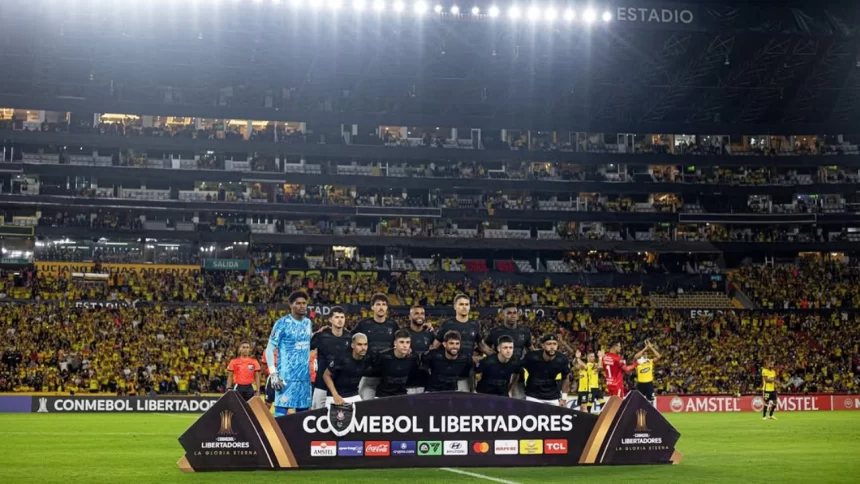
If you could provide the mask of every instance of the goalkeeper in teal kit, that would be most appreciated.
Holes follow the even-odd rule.
[[[276,417],[309,409],[311,405],[312,387],[310,373],[310,343],[312,335],[312,324],[307,315],[308,294],[298,291],[289,295],[290,313],[276,321],[272,330],[266,350],[266,362],[275,361],[274,350],[278,349],[277,363],[273,366],[270,362],[270,375],[268,383],[275,392],[274,404]]]

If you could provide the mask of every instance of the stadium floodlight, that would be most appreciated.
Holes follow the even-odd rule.
[[[551,7],[545,11],[544,17],[546,20],[551,22],[556,20],[558,16],[558,14],[557,10]]]
[[[415,4],[413,8],[415,13],[419,15],[423,15],[428,9],[427,4],[422,1],[420,1]]]
[[[342,4],[343,0],[328,0],[327,5],[330,9],[335,10],[339,10],[342,6]]]
[[[290,0],[290,6],[294,8],[297,8],[301,6],[301,0]]]
[[[508,10],[508,14],[509,18],[514,19],[518,19],[521,15],[521,11],[518,6],[513,6]]]
[[[271,0],[271,3],[274,5],[279,5],[281,2],[281,0]]]
[[[596,13],[593,9],[589,8],[584,13],[584,17],[583,15],[584,20],[588,23],[591,23],[595,21],[596,17]]]
[[[480,8],[476,6],[471,9],[471,11],[472,15],[476,15],[476,16],[480,14]]]
[[[499,13],[500,13],[499,8],[494,5],[489,8],[488,13],[490,17],[498,17]]]
[[[538,19],[540,16],[540,11],[538,7],[536,6],[531,6],[527,11],[527,15],[528,19],[533,21]]]
[[[457,5],[453,5],[450,10],[451,14],[455,15],[459,15],[460,11],[459,7]]]
[[[438,14],[441,14],[443,10],[443,7],[440,5],[438,4],[434,6],[434,12]]]
[[[405,8],[405,4],[400,0],[396,0],[393,6],[393,7],[396,12],[402,12]]]
[[[609,22],[612,20],[612,16],[611,12],[607,11],[604,11],[602,15],[602,20],[605,22]]]
[[[374,10],[378,12],[382,12],[385,8],[385,4],[384,0],[374,0],[373,7]]]
[[[576,13],[574,10],[570,9],[566,9],[563,16],[565,21],[569,21],[568,22],[572,21],[576,19]]]
[[[366,4],[365,0],[354,0],[352,3],[353,8],[358,11],[361,11],[365,9],[366,5]]]

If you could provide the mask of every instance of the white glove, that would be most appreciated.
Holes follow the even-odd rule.
[[[268,384],[276,391],[280,391],[285,388],[286,384],[282,378],[276,373],[271,373],[268,378]]]

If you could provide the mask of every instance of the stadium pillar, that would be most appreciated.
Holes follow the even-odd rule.
[[[142,127],[147,128],[152,127],[153,117],[151,116],[145,115],[141,117],[141,119]]]
[[[248,140],[250,137],[253,130],[253,124],[251,120],[247,120],[246,125],[246,131],[244,136],[244,140]]]

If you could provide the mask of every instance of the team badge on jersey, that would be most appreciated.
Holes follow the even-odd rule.
[[[354,403],[344,403],[344,405],[331,404],[328,408],[328,412],[327,416],[332,433],[338,437],[342,437],[348,434],[352,429],[355,422],[356,413]]]

